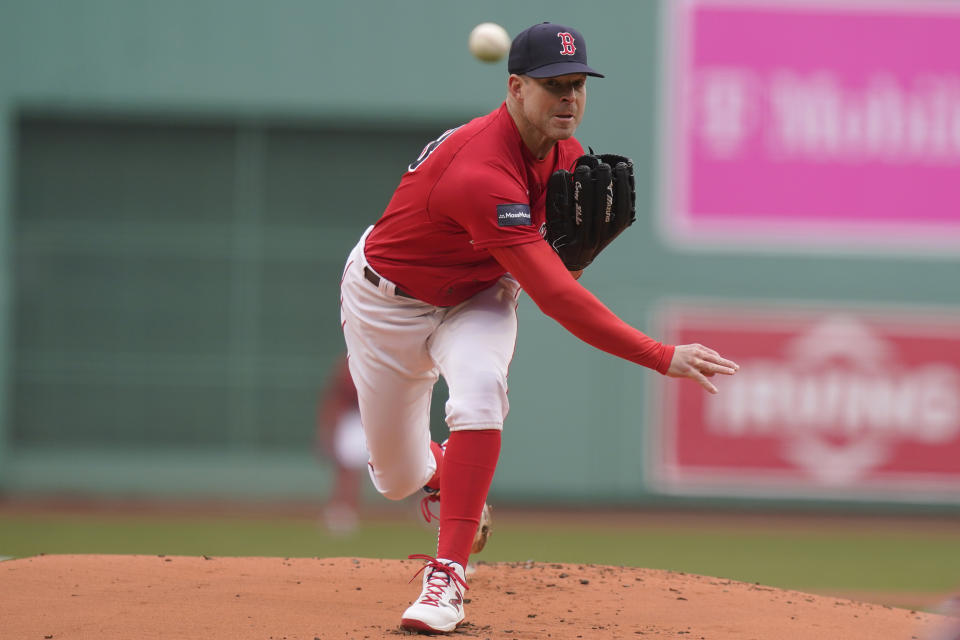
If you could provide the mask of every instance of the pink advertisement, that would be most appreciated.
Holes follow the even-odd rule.
[[[736,245],[743,247],[796,244],[805,247],[936,249],[951,253],[960,250],[960,4],[915,2],[743,2],[712,0],[679,0],[666,4],[668,64],[665,74],[662,220],[669,237],[681,244]]]
[[[960,503],[960,312],[953,310],[850,308],[828,305],[818,309],[777,306],[734,307],[720,304],[674,306],[662,314],[665,340],[677,344],[701,341],[742,365],[736,376],[716,380],[720,394],[710,395],[693,382],[658,381],[656,416],[652,419],[649,468],[654,487],[669,494],[868,499],[896,501]]]

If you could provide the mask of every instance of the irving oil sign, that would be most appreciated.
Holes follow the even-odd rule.
[[[696,341],[711,346],[742,366],[735,377],[716,379],[719,395],[705,394],[698,385],[675,381],[663,383],[652,425],[651,468],[654,485],[665,492],[712,495],[844,498],[926,502],[960,502],[960,313],[940,310],[889,310],[838,308],[744,308],[676,306],[663,315],[664,338],[676,344]]]

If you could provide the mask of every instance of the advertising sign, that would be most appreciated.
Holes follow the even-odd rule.
[[[743,2],[711,0],[679,0],[666,3],[668,64],[664,72],[664,108],[662,221],[669,238],[679,244],[765,248],[772,246],[827,247],[860,250],[899,248],[909,251],[960,250],[960,58],[960,4],[914,2]]]
[[[742,366],[736,376],[715,378],[720,393],[713,396],[691,381],[658,380],[657,409],[652,425],[650,470],[655,487],[666,492],[699,495],[764,496],[871,499],[920,502],[960,502],[960,311],[773,306],[733,307],[728,305],[674,306],[663,314],[664,337],[675,345],[696,342],[709,345]]]

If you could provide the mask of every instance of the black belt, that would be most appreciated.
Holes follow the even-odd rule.
[[[364,266],[364,272],[365,278],[375,286],[379,287],[381,278],[367,266]],[[404,291],[397,287],[395,290],[396,295],[408,298],[415,299],[412,295]]]

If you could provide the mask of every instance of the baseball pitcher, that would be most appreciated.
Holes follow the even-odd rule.
[[[545,313],[582,340],[602,350],[668,376],[691,378],[714,394],[713,374],[733,375],[739,366],[709,348],[696,344],[674,346],[661,343],[622,321],[577,281],[581,271],[635,220],[633,164],[624,156],[587,153],[573,136],[585,113],[587,76],[604,77],[588,65],[584,36],[572,27],[542,22],[516,35],[509,51],[506,99],[497,110],[441,134],[409,165],[383,215],[365,232],[348,257],[342,279],[342,324],[370,457],[369,472],[376,489],[389,499],[402,499],[422,489],[439,505],[440,525],[436,555],[411,555],[424,561],[421,594],[400,618],[404,629],[429,632],[452,632],[464,619],[465,570],[471,553],[481,549],[490,530],[486,499],[500,452],[502,427],[508,411],[507,378],[517,335],[516,307],[521,290]],[[430,441],[429,410],[432,389],[441,374],[447,382],[446,422],[451,433],[444,446]]]

